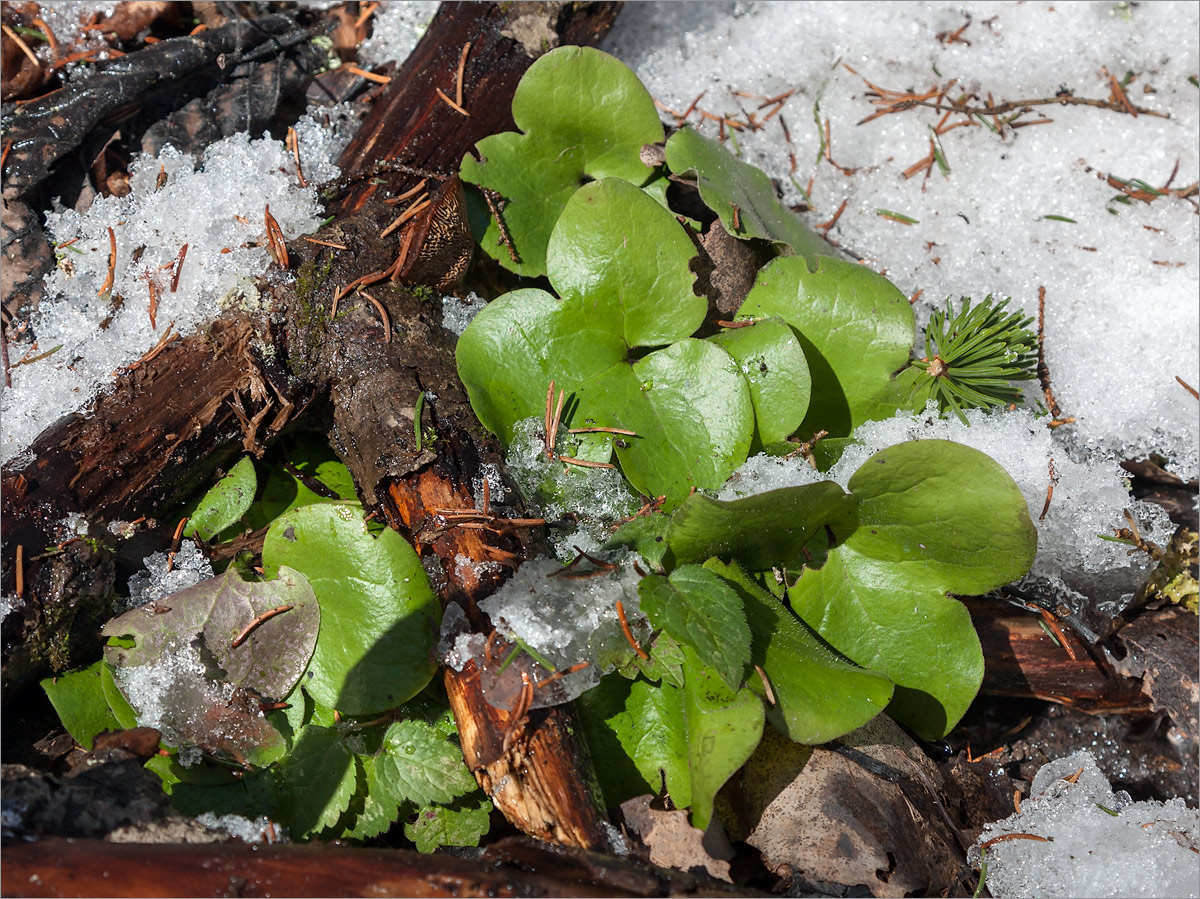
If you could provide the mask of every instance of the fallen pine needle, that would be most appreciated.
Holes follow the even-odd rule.
[[[435,91],[440,98],[455,111],[466,117],[470,117],[470,113],[444,93],[440,88],[435,88]]]
[[[110,244],[110,252],[108,266],[108,272],[106,278],[96,296],[101,296],[110,291],[114,283],[115,278],[116,258],[116,241],[115,234],[111,226],[107,228]]]

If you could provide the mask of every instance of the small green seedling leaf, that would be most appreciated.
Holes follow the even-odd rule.
[[[255,496],[257,485],[254,465],[250,456],[245,456],[215,485],[204,496],[190,517],[182,533],[184,537],[198,536],[203,541],[210,541],[225,529],[238,522],[250,508]]]
[[[122,727],[110,709],[103,687],[103,661],[98,661],[86,668],[43,679],[41,685],[68,733],[86,750],[90,750],[95,736],[105,730],[116,730]]]
[[[810,744],[826,743],[864,724],[882,712],[892,698],[894,686],[884,675],[862,669],[835,653],[779,601],[751,579],[741,567],[711,560],[704,565],[732,585],[741,597],[753,636],[753,661],[767,675],[767,683],[761,684],[763,696],[768,696],[767,718],[776,729],[795,742]],[[751,688],[761,685],[751,678]]]
[[[380,752],[370,773],[370,792],[382,801],[391,800],[398,806],[408,801],[418,806],[434,804],[446,805],[476,789],[476,782],[465,764],[461,750],[455,742],[441,735],[430,724],[410,719],[391,724],[384,736]]]
[[[885,675],[898,685],[888,713],[927,739],[938,739],[957,723],[978,691],[983,675],[983,652],[965,606],[946,594],[980,595],[1018,578],[1028,570],[1036,551],[1037,535],[1019,488],[997,463],[979,451],[947,441],[925,440],[900,444],[876,453],[850,478],[849,487],[856,504],[855,522],[832,525],[837,540],[822,568],[805,573],[789,592],[794,610],[834,648],[862,666]]]
[[[695,176],[702,200],[716,213],[728,234],[741,238],[759,238],[771,241],[780,255],[833,255],[836,251],[810,229],[793,213],[780,203],[770,179],[762,170],[738,159],[721,144],[685,127],[676,132],[666,143],[667,165],[676,176]]]
[[[305,574],[321,606],[321,628],[304,689],[318,702],[349,715],[367,715],[393,708],[418,693],[437,671],[430,652],[437,638],[440,617],[438,603],[415,551],[398,533],[388,528],[375,538],[368,531],[359,505],[348,503],[324,503],[299,507],[278,518],[264,539],[263,562],[268,575],[286,564]]]
[[[639,585],[641,608],[655,628],[662,629],[677,641],[690,648],[734,690],[740,687],[747,667],[751,662],[750,633],[740,598],[734,590],[718,576],[698,565],[683,565],[666,576],[653,574],[643,578]]]
[[[806,439],[821,429],[833,437],[849,435],[861,422],[889,417],[903,406],[903,392],[891,376],[909,361],[915,330],[915,318],[907,299],[890,281],[866,267],[829,257],[820,258],[813,272],[802,257],[774,259],[759,272],[754,286],[736,315],[740,317],[763,318],[778,315],[792,327],[801,343],[813,380],[822,389],[815,391],[798,435]]]
[[[671,517],[664,537],[668,548],[665,560],[669,565],[699,563],[711,557],[740,559],[751,571],[767,570],[774,566],[793,566],[804,545],[820,527],[848,513],[849,499],[839,485],[829,480],[812,484],[778,489],[732,501],[716,500],[698,493],[689,497]]]
[[[812,385],[808,366],[798,340],[785,322],[778,318],[769,318],[748,327],[730,329],[707,339],[720,346],[734,358],[747,381],[755,413],[758,440],[763,447],[782,442],[799,427],[808,408]]]
[[[531,65],[513,94],[512,117],[520,132],[507,132],[487,137],[476,145],[481,162],[468,155],[463,160],[460,172],[463,181],[498,192],[507,202],[501,214],[520,262],[513,261],[493,220],[479,242],[484,251],[516,273],[533,278],[547,273],[547,245],[556,222],[575,190],[586,181],[615,177],[641,186],[653,173],[639,158],[642,144],[661,142],[665,136],[650,94],[630,69],[615,58],[591,47],[563,46],[545,54]]]
[[[453,806],[427,806],[419,810],[415,821],[404,825],[405,836],[412,841],[421,853],[430,853],[443,846],[475,847],[490,828],[491,801],[485,798],[463,800]]]

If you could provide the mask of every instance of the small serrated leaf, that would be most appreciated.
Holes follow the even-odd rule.
[[[399,804],[407,801],[419,806],[436,803],[448,804],[458,797],[467,794],[476,787],[476,782],[465,764],[461,750],[456,743],[440,735],[431,725],[416,720],[404,720],[391,725],[384,736],[381,751],[370,774],[369,788],[381,802],[387,797]]]
[[[740,598],[720,577],[697,565],[685,565],[672,571],[669,576],[649,575],[638,584],[641,608],[655,628],[661,628],[681,643],[691,647],[704,662],[718,672],[731,689],[738,689],[751,659],[751,636]]]
[[[466,799],[452,806],[442,806],[432,805],[421,808],[414,822],[404,824],[405,836],[414,842],[418,850],[423,853],[430,853],[443,846],[475,847],[490,828],[491,801],[483,797],[475,799]]]

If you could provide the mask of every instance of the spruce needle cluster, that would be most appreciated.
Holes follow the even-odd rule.
[[[1017,312],[1003,312],[1009,300],[997,303],[990,294],[974,308],[970,298],[964,297],[957,313],[948,299],[946,308],[934,313],[926,330],[924,359],[911,362],[916,371],[911,396],[937,400],[941,411],[949,409],[966,425],[963,408],[984,408],[1020,403],[1022,399],[1020,388],[1012,382],[1035,379],[1037,362],[1037,336],[1027,329],[1034,319]]]

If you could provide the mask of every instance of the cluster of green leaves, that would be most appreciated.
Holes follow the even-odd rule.
[[[696,826],[708,824],[716,791],[756,749],[766,722],[799,743],[820,743],[840,736],[884,710],[926,738],[941,737],[961,718],[983,679],[983,653],[964,606],[950,595],[983,593],[1021,576],[1032,562],[1037,536],[1018,488],[994,461],[975,450],[944,441],[912,442],[875,453],[849,481],[849,492],[828,481],[722,502],[695,491],[716,490],[752,451],[787,452],[821,429],[834,437],[819,444],[829,466],[856,426],[906,407],[905,385],[893,376],[909,363],[915,324],[907,299],[883,276],[838,258],[781,205],[766,175],[687,128],[665,141],[665,167],[643,164],[640,145],[664,139],[649,96],[626,66],[596,50],[561,47],[536,62],[518,88],[512,112],[523,133],[498,134],[479,143],[481,160],[464,159],[463,179],[503,194],[505,224],[520,261],[509,258],[493,221],[480,245],[518,275],[546,277],[552,290],[525,286],[496,298],[474,319],[457,344],[458,369],[480,421],[508,443],[520,422],[544,415],[549,382],[569,395],[561,425],[617,428],[637,436],[597,438],[588,459],[615,462],[636,491],[666,498],[662,511],[624,525],[609,545],[633,547],[655,568],[639,582],[640,608],[657,634],[649,662],[629,662],[579,700],[597,756],[610,761],[599,773],[610,804],[664,784],[677,806],[691,806]],[[693,291],[694,223],[670,210],[663,187],[668,176],[692,182],[725,231],[741,239],[769,242],[778,255],[761,269],[737,316],[742,326],[697,339],[708,305]],[[1013,324],[984,305],[983,331]],[[964,359],[977,343],[955,347]]]
[[[183,811],[268,815],[297,837],[309,835],[367,839],[405,818],[405,834],[425,852],[442,845],[475,845],[489,826],[490,805],[464,764],[450,711],[432,684],[440,607],[415,552],[395,530],[369,530],[346,469],[315,441],[293,447],[286,467],[273,464],[260,490],[253,461],[245,457],[199,501],[189,517],[189,531],[209,540],[262,520],[269,522],[262,553],[262,576],[236,565],[217,576],[112,619],[102,631],[110,637],[104,659],[88,668],[42,683],[69,733],[86,748],[101,730],[135,726],[150,710],[174,749],[203,750],[201,763],[184,767],[173,751],[149,762]],[[181,674],[193,646],[207,675]],[[158,671],[156,691],[144,687],[150,671]],[[262,714],[259,701],[286,707]]]

